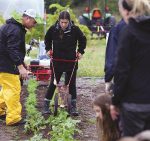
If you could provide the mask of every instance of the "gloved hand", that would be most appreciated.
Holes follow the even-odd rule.
[[[105,85],[105,93],[110,94],[114,93],[113,92],[113,83],[111,82],[106,82]]]

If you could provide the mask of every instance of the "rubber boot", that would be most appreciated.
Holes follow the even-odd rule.
[[[79,114],[76,107],[76,99],[72,99],[71,102],[72,107],[71,108],[71,115],[76,116],[80,115]]]
[[[50,101],[52,100],[44,99],[44,110],[43,114],[52,114],[51,110],[50,109]]]

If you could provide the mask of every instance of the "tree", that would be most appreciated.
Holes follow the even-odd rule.
[[[48,0],[45,0],[45,3],[46,13],[53,13],[53,9],[49,9],[49,5],[54,4],[60,4],[62,6],[71,5],[72,1],[73,0],[50,0],[52,1]]]

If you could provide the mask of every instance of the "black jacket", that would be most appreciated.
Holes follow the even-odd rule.
[[[62,31],[60,27],[58,22],[57,22],[52,26],[50,27],[46,34],[45,38],[45,42],[46,48],[45,48],[47,51],[51,49],[52,51],[53,49],[53,58],[56,59],[74,60],[76,59],[76,53],[77,51],[81,53],[82,54],[84,54],[84,50],[86,47],[86,38],[82,32],[79,28],[80,27],[76,26],[71,22],[68,27],[65,31]],[[54,62],[55,68],[58,71],[67,71],[72,70],[73,66],[74,63],[60,62]],[[78,44],[78,49],[77,47]]]
[[[150,104],[150,17],[146,16],[142,17],[138,17],[137,19],[130,19],[128,24],[122,32],[121,34],[121,38],[119,41],[116,64],[116,69],[114,79],[114,95],[112,99],[114,105],[118,105],[123,102],[133,103],[140,104]]]
[[[105,82],[109,82],[113,79],[114,75],[115,67],[114,69],[115,65],[115,58],[118,45],[118,39],[120,35],[119,35],[121,31],[124,27],[127,24],[123,21],[125,20],[122,20],[112,28],[109,34],[109,36],[106,48],[105,61],[105,69],[104,67],[105,75]]]
[[[0,28],[0,72],[4,72],[14,74],[19,74],[19,72],[17,66],[21,64],[23,64],[26,51],[25,48],[25,35],[26,31],[22,24],[18,22],[12,18],[12,19],[7,20],[5,24],[1,27]]]

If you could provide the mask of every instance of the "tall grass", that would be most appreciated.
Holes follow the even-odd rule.
[[[82,59],[79,61],[78,76],[95,77],[100,77],[104,76],[104,68],[105,54],[105,50],[106,46],[104,38],[103,40],[88,40],[88,44],[86,49],[85,50],[85,54],[84,54]]]

